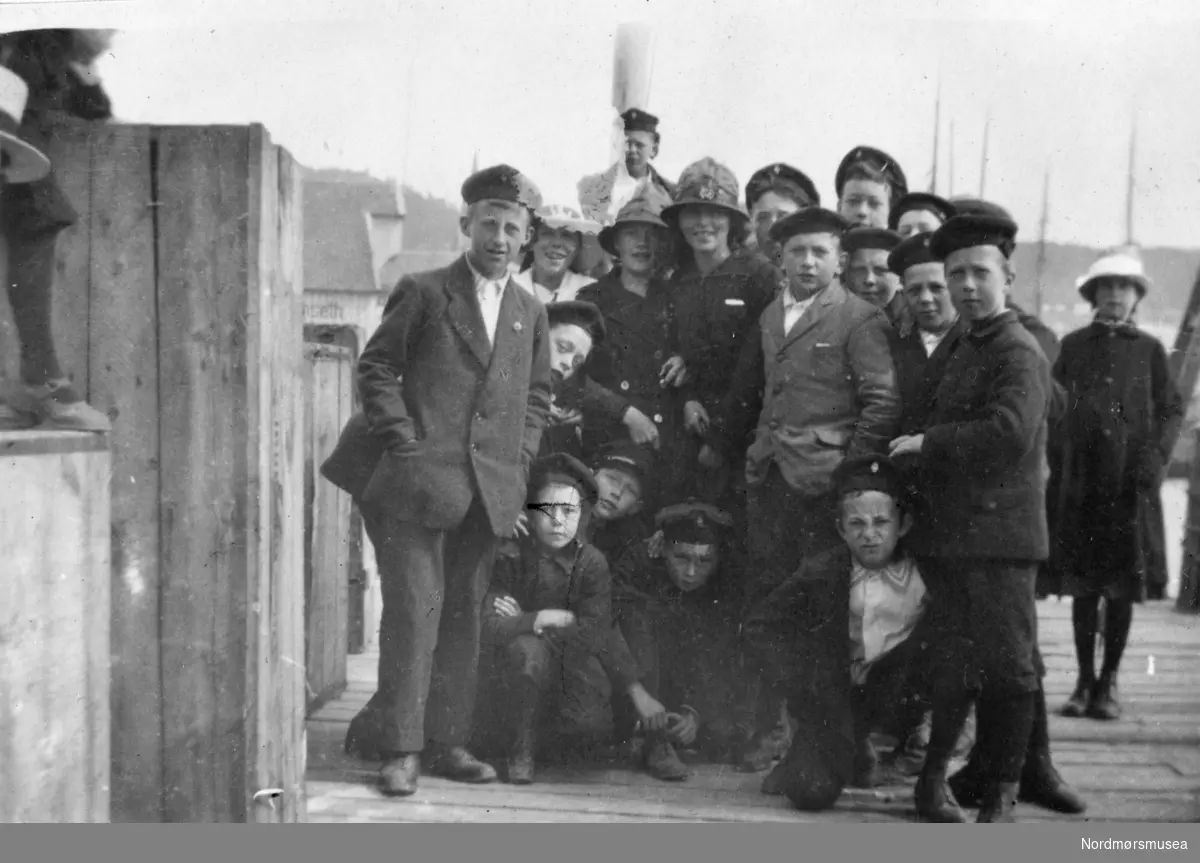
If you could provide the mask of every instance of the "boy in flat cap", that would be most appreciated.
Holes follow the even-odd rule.
[[[908,193],[907,181],[899,164],[888,154],[874,147],[858,146],[847,153],[840,163],[835,176],[835,188],[838,198],[838,212],[853,225],[864,227],[888,228],[891,209]]]
[[[845,458],[882,452],[898,430],[900,404],[889,344],[889,325],[883,312],[848,292],[838,280],[843,260],[840,238],[847,224],[839,214],[820,208],[810,208],[788,216],[772,228],[773,237],[781,244],[781,261],[789,286],[764,310],[739,359],[733,386],[718,415],[719,457],[726,460],[744,451],[749,503],[747,528],[753,575],[747,582],[749,602],[758,602],[790,575],[805,556],[838,545],[831,473]],[[777,711],[780,694],[765,687],[760,695],[760,748],[749,754],[741,767],[748,771],[766,770],[772,754],[765,725]],[[752,444],[743,448],[752,428]]]
[[[667,255],[669,232],[660,215],[668,199],[652,193],[640,194],[622,208],[615,223],[602,229],[599,243],[616,261],[615,269],[582,291],[579,298],[595,304],[602,311],[609,336],[595,351],[588,365],[589,377],[625,401],[625,413],[585,423],[583,430],[584,451],[590,455],[607,442],[624,439],[656,449],[661,456],[673,455],[681,424],[678,387],[683,381],[683,360],[677,353],[667,285],[661,274]]]
[[[508,262],[530,238],[531,211],[541,203],[536,187],[515,168],[499,164],[470,176],[461,190],[468,208],[460,226],[470,241],[468,252],[447,268],[405,277],[389,299],[382,323],[363,350],[357,371],[365,418],[348,426],[322,472],[372,510],[383,595],[378,691],[348,729],[346,748],[364,757],[382,760],[381,785],[385,794],[412,795],[422,766],[429,772],[468,782],[492,782],[496,773],[467,750],[479,647],[479,614],[497,538],[511,535],[525,504],[525,486],[550,411],[551,377],[547,315],[541,303],[510,282]]]
[[[622,207],[641,192],[654,191],[669,198],[674,196],[675,186],[659,174],[652,165],[653,159],[657,157],[661,140],[657,117],[639,108],[630,108],[621,115],[625,133],[625,158],[601,173],[584,177],[577,185],[580,203],[584,216],[605,225],[611,224]]]
[[[883,310],[896,332],[902,336],[911,331],[913,319],[898,278],[888,267],[888,255],[901,241],[901,236],[889,230],[869,227],[853,227],[841,238],[846,260],[843,282],[849,291],[862,299]]]
[[[797,571],[752,614],[746,625],[747,640],[784,685],[795,731],[789,752],[764,781],[763,793],[785,793],[800,809],[815,810],[831,807],[847,783],[859,788],[873,786],[876,761],[869,734],[889,720],[904,692],[913,687],[926,671],[929,647],[938,634],[925,615],[928,598],[918,563],[903,549],[902,540],[913,526],[906,478],[890,460],[876,455],[844,461],[833,475],[839,506],[836,522],[843,545],[804,559]],[[850,636],[849,649],[845,638],[848,619]]]
[[[109,102],[90,64],[107,45],[108,31],[53,29],[0,34],[0,226],[7,249],[7,294],[20,345],[20,385],[10,393],[0,393],[0,430],[31,428],[105,432],[112,428],[108,417],[86,403],[59,363],[52,326],[57,240],[61,232],[77,222],[79,216],[59,184],[46,152],[61,118],[71,116],[95,122],[110,119]]]
[[[898,437],[890,446],[892,458],[913,460],[923,497],[923,519],[911,535],[912,548],[928,568],[927,577],[943,629],[936,643],[936,666],[932,684],[933,722],[927,756],[914,794],[917,811],[922,820],[960,822],[966,820],[947,784],[946,766],[974,697],[978,695],[978,734],[989,750],[981,755],[985,777],[978,822],[1011,821],[1035,714],[1035,696],[1040,684],[1035,658],[1037,617],[1033,591],[1039,562],[1046,559],[1049,546],[1046,521],[1046,431],[1051,391],[1050,365],[1035,341],[1004,303],[1015,274],[1011,262],[1018,226],[1009,219],[991,215],[956,215],[939,228],[929,243],[932,254],[943,261],[950,292],[969,327],[946,364],[923,433]]]
[[[905,239],[920,233],[933,232],[956,213],[954,204],[934,194],[922,192],[912,192],[901,197],[892,209],[889,215],[888,227]]]
[[[691,501],[661,509],[655,520],[662,533],[661,554],[652,553],[650,539],[631,548],[616,565],[613,578],[614,613],[634,663],[632,672],[655,705],[666,705],[666,713],[638,710],[651,716],[641,754],[648,773],[666,781],[686,780],[689,772],[679,757],[679,749],[698,749],[713,761],[730,761],[747,744],[752,717],[742,680],[738,642],[742,613],[741,598],[728,533],[733,521],[729,515],[703,502]]]
[[[760,315],[781,288],[782,275],[779,270],[744,245],[749,232],[749,217],[739,201],[739,187],[733,171],[708,157],[689,165],[682,173],[673,203],[662,214],[675,235],[680,264],[671,278],[671,296],[676,319],[678,346],[688,377],[681,394],[686,435],[683,448],[691,482],[682,492],[724,507],[739,522],[744,509],[739,483],[733,475],[740,467],[742,451],[734,451],[734,463],[722,466],[712,458],[710,420],[730,391],[737,360]]]
[[[800,170],[784,163],[773,163],[756,171],[746,185],[745,200],[759,253],[772,264],[778,265],[778,247],[770,237],[770,229],[779,219],[810,206],[820,206],[820,196],[812,180]]]
[[[490,674],[503,675],[505,694],[502,700],[503,726],[510,734],[507,756],[508,782],[525,785],[533,781],[539,714],[552,705],[555,729],[563,737],[588,738],[607,731],[608,682],[597,658],[612,628],[610,572],[604,555],[577,535],[587,502],[595,499],[597,486],[593,473],[580,461],[562,453],[542,458],[535,464],[529,485],[530,535],[503,545],[482,610],[482,640],[496,651],[485,666]]]
[[[596,501],[589,515],[585,534],[589,542],[596,546],[611,563],[615,564],[628,548],[649,536],[652,531],[644,516],[647,501],[652,493],[653,455],[650,451],[631,442],[618,440],[607,444],[598,451],[591,462],[597,485]]]

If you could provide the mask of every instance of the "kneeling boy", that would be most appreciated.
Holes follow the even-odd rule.
[[[653,705],[664,704],[671,714],[654,716],[641,752],[646,770],[662,780],[684,780],[689,772],[678,756],[677,747],[696,748],[706,753],[711,760],[726,761],[737,757],[750,740],[755,713],[743,687],[738,646],[742,592],[727,574],[737,571],[728,560],[727,530],[733,524],[729,515],[705,503],[689,502],[662,509],[655,520],[663,532],[661,555],[651,553],[652,539],[633,546],[615,567],[613,583],[614,611],[620,633],[637,667],[638,690],[649,695]],[[648,714],[639,705],[638,714]]]
[[[838,530],[846,545],[804,560],[796,574],[753,610],[747,625],[747,639],[783,682],[794,730],[792,748],[764,781],[764,793],[785,793],[799,809],[816,810],[831,807],[848,783],[861,787],[873,785],[875,757],[869,738],[871,730],[884,722],[902,695],[924,669],[929,622],[925,617],[926,591],[915,561],[902,550],[901,540],[911,527],[904,477],[889,459],[870,456],[844,462],[833,475],[839,503]]]
[[[482,611],[482,637],[499,655],[493,671],[504,676],[503,727],[511,734],[507,761],[509,782],[525,785],[533,781],[536,732],[540,709],[547,700],[556,700],[561,728],[581,735],[603,733],[610,689],[597,657],[611,630],[611,584],[608,566],[601,552],[576,538],[584,502],[596,495],[596,482],[590,470],[571,455],[561,453],[541,458],[534,467],[529,485],[530,534],[506,546],[496,559],[492,583]]]

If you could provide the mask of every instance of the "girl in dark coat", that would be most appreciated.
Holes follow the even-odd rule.
[[[1131,625],[1133,604],[1144,600],[1148,585],[1165,583],[1165,531],[1159,490],[1184,409],[1169,372],[1165,348],[1155,339],[1137,329],[1133,322],[1134,309],[1151,285],[1137,256],[1119,251],[1099,259],[1079,282],[1079,292],[1097,309],[1094,323],[1065,337],[1053,375],[1067,390],[1067,408],[1054,437],[1055,475],[1049,497],[1057,525],[1051,572],[1055,592],[1074,597],[1073,619],[1079,674],[1076,688],[1062,714],[1115,720],[1120,714],[1115,689],[1117,672]],[[1095,675],[1094,654],[1099,601],[1105,599],[1104,656],[1099,676]]]

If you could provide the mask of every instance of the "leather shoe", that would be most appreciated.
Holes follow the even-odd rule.
[[[966,818],[954,797],[947,784],[944,771],[927,771],[922,772],[917,782],[914,792],[914,802],[919,821],[934,823],[966,823]]]
[[[1014,813],[1019,783],[994,783],[990,786],[981,803],[976,823],[1014,823],[1016,819]]]
[[[1027,766],[1020,784],[1018,799],[1050,810],[1068,814],[1080,814],[1086,811],[1087,803],[1081,795],[1064,780],[1052,764],[1035,763]]]
[[[413,794],[417,788],[418,777],[420,772],[420,756],[416,753],[406,753],[385,762],[380,769],[380,787],[383,794],[390,796],[408,796]]]
[[[457,781],[480,784],[494,782],[498,775],[492,766],[474,757],[464,746],[451,746],[434,750],[427,766],[428,773]]]
[[[682,781],[688,778],[689,772],[687,767],[680,759],[673,746],[665,740],[659,739],[651,739],[646,742],[644,752],[644,765],[649,774],[663,781]]]
[[[1074,718],[1082,717],[1087,714],[1091,706],[1093,686],[1080,678],[1073,693],[1060,711],[1062,716]]]
[[[1086,711],[1086,715],[1091,718],[1107,721],[1114,721],[1119,719],[1121,715],[1121,709],[1116,697],[1115,687],[1115,680],[1102,678],[1092,692],[1091,702]]]

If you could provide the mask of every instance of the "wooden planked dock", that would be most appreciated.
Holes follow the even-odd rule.
[[[541,768],[532,786],[490,785],[476,787],[425,776],[416,795],[406,799],[386,799],[375,788],[377,764],[360,762],[341,752],[347,723],[374,691],[376,654],[350,656],[347,689],[310,717],[307,786],[309,822],[818,822],[839,823],[911,821],[911,787],[899,786],[867,790],[848,789],[832,811],[817,814],[796,812],[784,799],[766,797],[757,792],[763,774],[745,775],[728,766],[696,765],[688,782],[668,785],[628,768],[626,762]],[[1085,816],[1063,816],[1024,804],[1018,808],[1021,821],[1086,820],[1120,822],[1200,822],[1200,617],[1176,613],[1173,602],[1163,601],[1138,607],[1119,685],[1125,716],[1116,723],[1051,716],[1054,759],[1061,773],[1085,794],[1091,806]],[[1046,684],[1049,707],[1053,715],[1073,688],[1075,669],[1069,602],[1052,599],[1039,602],[1040,640],[1048,668]]]

